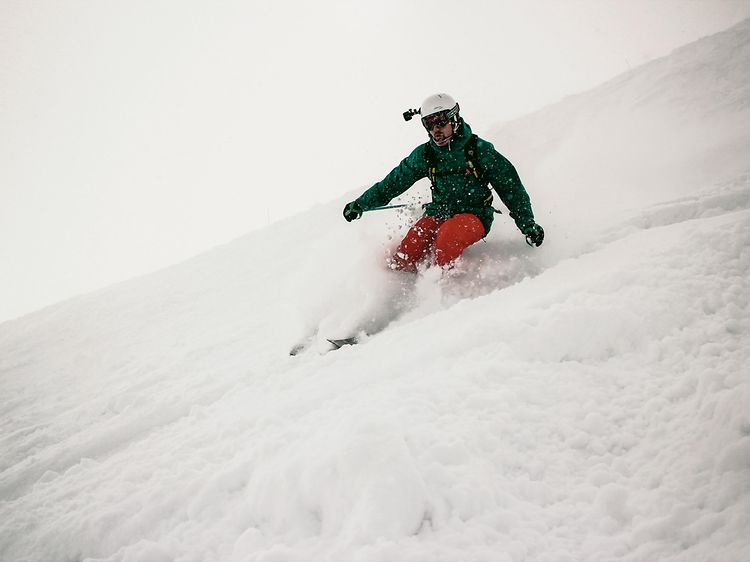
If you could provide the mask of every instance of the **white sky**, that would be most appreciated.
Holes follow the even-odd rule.
[[[447,91],[459,100],[464,116],[477,132],[587,88],[704,35],[720,31],[750,15],[750,0],[728,1],[666,0],[506,1],[390,0],[305,2],[110,0],[0,0],[0,321],[78,293],[158,268],[350,191],[357,193],[382,177],[425,136],[417,122],[404,123],[400,113],[436,91]]]

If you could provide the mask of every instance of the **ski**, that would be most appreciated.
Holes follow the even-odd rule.
[[[291,356],[297,356],[312,348],[316,341],[316,334],[313,335],[308,337],[296,344],[290,349],[289,354]],[[336,339],[326,339],[333,347],[328,351],[334,351],[348,345],[355,345],[360,342],[357,337],[348,337],[350,338]]]
[[[344,346],[351,345],[357,345],[358,341],[357,337],[349,337],[351,338],[337,339],[328,339],[326,340],[334,346],[333,350],[337,350]]]

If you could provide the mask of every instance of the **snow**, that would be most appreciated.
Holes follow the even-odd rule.
[[[528,248],[506,215],[499,217],[488,240],[469,249],[455,271],[425,270],[416,277],[387,271],[381,264],[415,210],[372,213],[350,225],[339,217],[348,195],[171,268],[0,325],[0,559],[18,561],[182,562],[411,561],[745,561],[750,552],[750,302],[747,281],[750,265],[750,115],[748,108],[750,21],[525,119],[494,130],[489,138],[518,165],[548,236],[541,249]],[[324,339],[388,326],[356,346],[322,354]],[[639,143],[610,133],[594,135],[604,114],[612,124],[638,123]],[[286,354],[293,343],[318,328],[313,347],[296,358]],[[716,66],[733,70],[719,82],[726,95],[715,96]]]

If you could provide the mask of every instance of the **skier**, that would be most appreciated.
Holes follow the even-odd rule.
[[[536,224],[528,195],[513,165],[495,149],[491,143],[474,135],[468,125],[459,114],[459,106],[451,96],[443,93],[428,97],[418,110],[408,110],[403,117],[409,121],[413,115],[420,114],[422,123],[428,133],[429,141],[419,146],[382,180],[368,189],[359,197],[345,206],[343,216],[349,222],[360,218],[364,212],[386,205],[394,198],[403,193],[420,179],[428,177],[432,183],[432,201],[424,206],[425,214],[410,228],[388,265],[393,269],[416,272],[416,265],[430,256],[439,267],[450,268],[465,249],[485,237],[489,232],[493,221],[492,194],[487,184],[492,186],[508,209],[517,226],[531,246],[541,246],[545,234],[541,226]]]

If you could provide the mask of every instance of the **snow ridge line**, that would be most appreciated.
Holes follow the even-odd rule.
[[[750,209],[750,174],[746,174],[715,189],[708,190],[691,197],[682,198],[658,204],[644,210],[635,212],[618,224],[600,231],[588,234],[582,247],[565,258],[578,257],[596,251],[607,245],[624,238],[638,231],[664,227],[694,220],[714,217]],[[549,263],[548,268],[555,265]]]
[[[692,197],[684,198],[655,206],[643,213],[638,218],[630,220],[630,224],[634,224],[644,229],[670,225],[700,218],[707,218],[750,208],[750,174],[743,177],[743,185],[738,189],[727,189],[716,192],[704,192]]]

